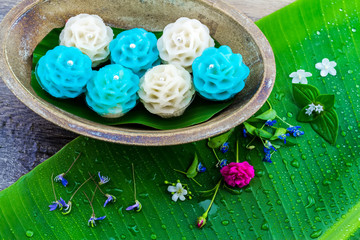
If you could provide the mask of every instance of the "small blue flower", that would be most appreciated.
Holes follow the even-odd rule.
[[[243,137],[246,138],[247,138],[247,132],[245,128],[243,128]]]
[[[268,148],[264,146],[263,149],[263,150],[266,154],[271,152],[271,149]]]
[[[229,149],[229,144],[230,143],[226,142],[220,147],[220,150],[222,153],[226,153]]]
[[[91,218],[88,220],[88,226],[95,227],[96,225],[95,221],[101,220],[105,219],[106,216],[101,217],[97,218],[96,219],[95,214],[92,214]]]
[[[206,168],[200,161],[197,167],[197,172],[201,172],[199,173],[204,172],[206,171]]]
[[[264,162],[267,162],[272,163],[271,158],[271,153],[270,152],[266,152],[265,157],[263,159]],[[264,152],[266,148],[264,146]]]
[[[58,201],[53,201],[51,205],[49,205],[49,209],[50,207],[49,211],[53,211],[57,209],[58,207],[61,211],[63,207],[62,204]]]
[[[132,205],[126,208],[127,211],[134,210],[135,208],[136,212],[140,212],[142,208],[142,207],[141,203],[137,200],[136,200],[134,205]]]
[[[290,136],[291,135],[289,133],[283,134],[277,137],[281,140],[284,140],[284,144],[286,144],[286,137]]]
[[[278,122],[275,120],[267,120],[265,123],[266,126],[272,126]]]
[[[222,159],[220,163],[220,167],[222,168],[226,166],[227,164],[228,166],[228,160],[226,159]]]
[[[290,131],[288,132],[294,136],[294,137],[298,137],[299,136],[304,135],[304,131],[297,130],[301,128],[300,126],[293,126],[286,129],[288,130],[286,131]]]
[[[270,150],[271,149],[275,151],[277,151],[277,149],[272,145],[270,141],[266,140],[265,142],[265,146],[264,144],[265,148],[266,148]]]
[[[99,185],[102,185],[110,181],[110,178],[109,177],[101,176],[99,171],[98,174],[100,180]]]
[[[72,208],[72,203],[70,200],[67,204],[60,196],[60,200],[59,201],[62,206],[63,209],[64,207],[62,214],[64,214],[65,215],[70,213]]]
[[[55,183],[56,182],[62,181],[61,182],[63,185],[64,186],[66,187],[68,183],[68,182],[64,177],[65,174],[63,173],[58,175],[54,178]]]
[[[106,205],[110,202],[116,202],[116,197],[112,195],[108,194],[104,195],[108,198],[107,199],[104,204],[104,207],[106,207]]]

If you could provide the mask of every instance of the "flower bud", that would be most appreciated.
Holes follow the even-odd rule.
[[[197,220],[197,226],[198,228],[202,228],[206,223],[206,218],[204,216],[200,216]]]

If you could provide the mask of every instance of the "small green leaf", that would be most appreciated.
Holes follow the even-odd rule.
[[[231,130],[218,136],[211,138],[210,138],[208,142],[208,146],[211,148],[218,148],[227,141],[230,136],[234,130],[235,129],[231,129]]]
[[[335,95],[331,94],[321,94],[315,99],[315,103],[318,104],[320,104],[325,108],[323,109],[328,111],[332,109],[335,103]]]
[[[256,129],[254,132],[256,136],[267,139],[270,139],[273,135],[273,134],[263,129]]]
[[[319,90],[315,87],[311,85],[307,84],[306,85],[302,84],[293,84],[293,94],[295,101],[296,104],[301,108],[302,108],[314,102],[316,98],[319,94]]]
[[[256,135],[255,134],[256,127],[255,127],[250,124],[246,122],[244,122],[244,126],[247,132],[252,135]]]
[[[270,139],[270,140],[274,140],[278,139],[279,136],[285,134],[286,134],[287,130],[284,128],[277,128],[275,132],[271,138]]]
[[[248,119],[247,122],[252,123],[258,123],[263,121],[259,119],[256,118],[256,117],[252,117]]]
[[[186,173],[186,176],[189,178],[193,178],[198,174],[197,170],[198,162],[198,157],[196,153],[195,154],[194,159],[191,165],[188,169]]]
[[[323,139],[332,144],[336,143],[337,134],[338,136],[339,122],[338,117],[336,111],[332,109],[332,110],[328,111],[324,111],[317,119],[310,123],[314,131],[318,133]]]
[[[270,109],[266,111],[258,116],[254,117],[257,119],[264,120],[266,121],[269,120],[274,120],[276,118],[277,114],[275,110],[274,109]]]
[[[320,115],[313,111],[311,115],[306,114],[306,109],[310,108],[309,107],[308,105],[306,106],[298,113],[296,121],[297,120],[299,122],[311,122],[318,118]]]

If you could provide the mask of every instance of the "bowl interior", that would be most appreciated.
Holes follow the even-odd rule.
[[[141,0],[137,1],[131,0],[114,1],[110,0],[56,0],[42,1],[26,0],[22,2],[7,15],[1,27],[3,55],[3,78],[11,90],[27,105],[36,112],[47,119],[63,127],[81,134],[104,140],[122,143],[145,145],[163,145],[178,144],[203,139],[223,132],[243,122],[258,110],[265,101],[270,93],[274,83],[275,73],[274,59],[270,46],[261,32],[248,18],[220,1],[202,0]],[[208,121],[191,127],[166,131],[153,130],[134,125],[130,126],[105,126],[80,118],[55,107],[37,96],[30,85],[32,58],[32,52],[40,41],[54,28],[63,27],[67,19],[80,13],[97,14],[103,19],[106,24],[115,27],[128,29],[138,27],[151,31],[160,31],[168,24],[183,16],[197,19],[209,27],[212,37],[224,45],[230,46],[235,53],[241,53],[245,64],[249,66],[251,72],[247,80],[245,88],[236,96],[233,104],[219,114]]]

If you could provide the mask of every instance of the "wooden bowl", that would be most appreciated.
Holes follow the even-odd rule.
[[[275,80],[275,64],[273,52],[266,38],[253,22],[243,14],[222,2],[217,0],[136,0],[24,0],[11,10],[5,17],[0,26],[0,63],[1,77],[13,93],[27,106],[44,118],[64,128],[79,134],[106,141],[126,144],[143,145],[175,145],[205,139],[224,132],[242,123],[254,114],[265,102],[272,90]],[[103,18],[106,24],[120,28],[130,28],[141,27],[150,31],[160,31],[168,24],[183,16],[197,19],[210,28],[211,36],[224,45],[228,45],[236,52],[241,53],[245,62],[250,68],[251,72],[245,87],[236,97],[232,105],[206,122],[194,126],[171,130],[151,130],[135,126],[107,126],[84,119],[64,111],[56,107],[37,96],[30,85],[32,60],[32,52],[39,42],[54,28],[64,27],[66,19],[81,13],[96,14]]]

